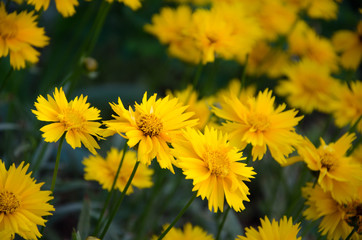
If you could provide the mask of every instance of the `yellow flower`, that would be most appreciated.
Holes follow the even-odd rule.
[[[313,61],[317,62],[321,65],[325,65],[333,72],[338,71],[338,66],[337,62],[338,60],[337,55],[333,46],[330,40],[317,35],[317,33],[312,29],[303,21],[299,20],[291,34],[289,34],[288,39],[289,50],[290,54],[295,55],[301,58],[306,58]]]
[[[110,191],[112,185],[119,165],[123,155],[123,151],[119,151],[114,148],[112,148],[105,159],[99,155],[93,156],[88,157],[83,160],[83,165],[85,165],[85,174],[84,176],[85,180],[93,180],[97,181],[102,185],[103,189]],[[135,152],[131,151],[127,151],[124,157],[120,171],[116,183],[115,188],[122,192],[132,172],[137,159]],[[144,165],[139,165],[131,184],[127,191],[127,195],[133,193],[133,187],[142,188],[148,188],[153,185],[151,177],[152,179],[153,170],[148,168]]]
[[[75,14],[75,7],[79,5],[78,0],[54,0],[55,2],[56,8],[58,12],[62,14],[63,17],[69,17]],[[28,4],[34,5],[36,10],[38,11],[43,8],[45,10],[47,10],[49,6],[50,2],[50,0],[27,0]]]
[[[264,41],[258,41],[250,53],[248,59],[247,66],[246,70],[249,75],[254,75],[259,76],[265,74],[271,78],[280,77],[283,73],[284,68],[288,65],[290,61],[287,53],[281,50],[276,48],[272,48],[267,42],[263,40]]]
[[[283,35],[287,34],[290,30],[297,17],[297,14],[294,7],[293,9],[290,5],[284,4],[284,2],[280,0],[274,0],[272,1],[257,1],[260,5],[256,13],[255,13],[259,21],[261,26],[264,31],[264,37],[270,40],[275,40],[279,35]]]
[[[306,2],[307,10],[307,14],[312,18],[319,18],[329,20],[336,19],[337,17],[338,9],[338,5],[332,0],[320,0],[316,1],[312,0],[308,0],[304,2]]]
[[[304,112],[309,113],[316,109],[323,112],[332,112],[331,103],[335,99],[335,95],[340,89],[340,85],[338,80],[332,77],[329,68],[326,66],[322,65],[310,60],[305,59],[293,65],[286,68],[285,72],[288,79],[280,81],[278,86],[276,87],[275,91],[279,94],[287,97],[287,102],[292,106],[302,109]]]
[[[167,91],[167,95],[171,97],[175,97],[179,99],[179,101],[188,106],[187,112],[191,112],[196,113],[189,119],[198,119],[199,121],[197,125],[195,127],[201,130],[205,127],[209,120],[211,113],[210,109],[210,105],[208,104],[209,100],[203,98],[203,99],[198,100],[198,94],[193,88],[190,84],[187,88],[181,91],[175,91],[173,95],[171,91]]]
[[[340,62],[344,68],[357,69],[360,64],[362,57],[362,20],[358,24],[356,33],[352,31],[346,30],[341,30],[336,32],[332,37],[332,43],[336,50],[336,51],[341,53]]]
[[[221,102],[221,109],[217,108],[213,108],[215,114],[223,119],[227,120],[223,127],[224,130],[229,133],[231,142],[242,149],[249,143],[253,146],[252,150],[253,160],[262,159],[268,147],[272,156],[277,162],[282,163],[286,161],[285,157],[293,151],[300,138],[295,132],[294,128],[303,117],[296,117],[297,110],[290,110],[284,111],[286,107],[285,103],[274,109],[274,103],[275,97],[272,97],[272,91],[267,90],[260,92],[256,98],[249,98],[246,103],[241,102],[239,98],[235,95],[225,95],[224,102]]]
[[[350,157],[345,156],[347,151],[351,146],[352,141],[356,138],[354,134],[345,134],[334,143],[326,144],[321,138],[321,146],[317,149],[306,137],[303,143],[302,142],[298,148],[298,152],[300,156],[306,163],[309,169],[319,172],[318,182],[322,189],[325,191],[331,192],[332,197],[337,201],[341,203],[351,201],[355,199],[358,188],[362,185],[362,169],[360,165],[353,162]]]
[[[219,104],[219,103],[224,101],[224,97],[230,95],[236,95],[242,103],[246,103],[248,99],[254,96],[256,92],[256,88],[255,85],[250,85],[246,87],[245,86],[243,87],[240,80],[235,78],[231,79],[226,89],[223,89],[217,92],[215,101],[214,102],[215,105]]]
[[[214,4],[211,10],[199,9],[194,12],[192,16],[192,26],[190,32],[191,36],[194,40],[197,47],[202,54],[202,63],[213,62],[216,55],[226,59],[231,59],[237,57],[241,59],[245,57],[251,50],[253,46],[260,37],[262,33],[260,28],[256,19],[251,16],[246,10],[245,6],[241,3],[236,3],[231,5],[224,3],[217,3],[219,4]]]
[[[331,103],[335,120],[336,126],[343,127],[349,124],[351,125],[357,124],[357,130],[362,134],[362,120],[359,120],[362,115],[362,82],[358,80],[350,83],[350,87],[345,83],[337,92],[337,99]]]
[[[185,223],[183,231],[180,229],[174,227],[170,229],[170,230],[167,234],[163,239],[166,240],[211,240],[215,239],[211,235],[204,231],[201,227],[197,226],[193,226],[189,223]],[[158,238],[157,236],[153,236],[151,240],[157,240]],[[163,226],[164,231],[169,225],[167,224]]]
[[[39,190],[44,183],[36,183],[34,179],[30,176],[31,172],[27,174],[29,164],[24,166],[24,162],[22,162],[17,169],[13,163],[7,171],[4,164],[1,160],[0,162],[0,230],[1,234],[10,235],[18,234],[25,239],[36,239],[41,237],[37,225],[45,226],[46,220],[42,217],[49,215],[53,215],[49,212],[54,210],[53,206],[48,203],[47,202],[53,199],[50,191],[45,191]]]
[[[159,39],[161,43],[165,44],[169,44],[169,53],[173,56],[181,59],[182,60],[196,64],[200,62],[201,55],[198,49],[197,49],[193,40],[189,34],[191,23],[192,15],[192,11],[190,7],[182,5],[175,9],[173,9],[168,7],[162,8],[160,14],[157,14],[152,17],[152,24],[147,24],[144,26],[144,30],[154,35]]]
[[[361,198],[357,201],[341,204],[334,200],[330,192],[326,192],[317,184],[314,188],[312,183],[307,183],[306,187],[302,188],[303,197],[307,199],[306,204],[308,208],[303,213],[307,220],[315,220],[322,219],[319,225],[319,230],[322,235],[327,235],[327,239],[332,240],[346,239],[348,235],[352,232],[353,227],[348,224],[356,220],[361,228],[362,224],[362,218],[361,213],[357,210],[362,208]],[[356,240],[360,239],[359,234],[362,228],[350,238]]]
[[[235,147],[228,143],[228,135],[211,128],[205,127],[204,134],[197,130],[188,127],[183,133],[185,139],[177,141],[173,144],[174,148],[174,153],[177,159],[177,164],[182,170],[187,179],[192,179],[194,187],[192,191],[197,191],[197,195],[203,199],[207,198],[209,210],[216,212],[220,209],[221,213],[223,210],[225,197],[228,204],[236,211],[240,211],[245,209],[243,201],[248,201],[249,190],[243,181],[249,181],[255,174],[252,167],[248,167],[239,161],[244,159],[241,152]]]
[[[91,153],[96,154],[95,148],[99,149],[100,148],[93,136],[99,138],[102,131],[100,127],[100,123],[94,121],[101,119],[99,115],[100,111],[94,107],[90,107],[90,104],[86,102],[87,98],[82,95],[69,102],[67,100],[64,92],[62,88],[59,89],[55,88],[55,92],[53,93],[53,97],[47,94],[47,101],[42,95],[38,96],[35,106],[36,110],[32,110],[32,111],[40,121],[53,122],[45,126],[40,129],[43,133],[44,140],[47,142],[56,142],[65,133],[65,138],[69,145],[74,149],[81,146],[82,142]]]
[[[47,45],[49,38],[45,36],[44,29],[36,26],[36,17],[33,12],[28,13],[24,11],[18,14],[15,12],[9,14],[6,12],[4,4],[0,1],[0,57],[5,57],[10,54],[10,64],[15,69],[25,68],[25,62],[36,63],[40,54],[34,47],[43,47]]]
[[[271,223],[267,216],[265,216],[265,219],[260,219],[262,225],[256,229],[252,227],[248,228],[245,228],[245,236],[239,236],[234,240],[278,240],[282,239],[289,240],[301,240],[301,237],[297,237],[298,233],[300,229],[300,223],[294,225],[292,219],[285,216],[279,221],[276,221],[274,218]]]
[[[122,101],[118,98],[118,104],[113,103],[109,104],[117,115],[112,116],[116,119],[104,122],[108,128],[104,134],[107,136],[117,133],[126,138],[129,147],[138,147],[138,161],[146,165],[151,164],[152,159],[156,157],[161,168],[166,168],[174,173],[172,162],[175,160],[170,151],[169,143],[172,144],[175,139],[179,137],[181,129],[190,126],[195,126],[198,120],[189,120],[193,114],[189,112],[185,113],[187,107],[178,102],[178,98],[169,99],[168,96],[164,98],[156,100],[156,93],[147,100],[147,91],[143,97],[141,104],[136,103],[134,111],[130,106],[128,110],[124,108]]]

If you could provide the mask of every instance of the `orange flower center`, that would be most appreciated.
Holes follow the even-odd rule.
[[[214,149],[208,146],[207,146],[205,152],[203,156],[204,161],[206,162],[211,173],[219,177],[224,177],[228,175],[230,171],[230,163],[229,158],[228,158],[226,149],[218,148],[220,149]]]
[[[326,151],[323,151],[320,153],[321,165],[322,168],[327,168],[327,171],[333,170],[336,166],[337,160],[333,153],[328,150],[329,149],[323,149]]]
[[[255,132],[260,131],[264,131],[268,129],[270,125],[270,123],[269,119],[266,115],[258,113],[252,113],[248,116],[247,120],[250,127],[250,131]]]
[[[144,135],[152,137],[155,136],[159,135],[163,128],[163,125],[159,118],[158,118],[153,114],[142,114],[139,118],[136,124],[137,124],[138,128],[142,131]]]
[[[6,191],[4,191],[0,193],[0,213],[11,214],[13,213],[19,208],[20,204],[20,203],[16,196],[12,192]]]
[[[67,108],[63,113],[58,115],[59,121],[65,125],[66,130],[68,130],[78,128],[78,129],[82,128],[83,125],[86,120],[83,115],[78,112],[79,111],[72,109],[74,108]]]
[[[17,35],[18,29],[18,28],[17,24],[13,21],[9,21],[3,18],[0,18],[0,36],[5,39],[12,38],[13,38]]]

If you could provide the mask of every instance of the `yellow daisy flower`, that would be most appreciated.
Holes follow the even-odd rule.
[[[79,4],[78,0],[54,0],[55,2],[56,8],[58,12],[62,14],[63,17],[69,17],[75,14],[75,7],[79,5]],[[38,12],[41,9],[46,10],[48,9],[50,2],[50,0],[27,0],[27,3],[35,6],[35,8]]]
[[[307,10],[307,14],[312,18],[317,18],[329,20],[335,19],[337,18],[338,8],[338,4],[333,1],[335,0],[320,0],[316,1],[312,0],[308,0],[304,2],[306,2]]]
[[[349,124],[352,126],[357,123],[357,128],[357,130],[362,134],[362,120],[359,120],[362,115],[362,82],[358,80],[350,83],[350,87],[345,83],[337,92],[337,100],[332,102],[332,107],[336,125],[340,127],[343,127]]]
[[[300,223],[294,224],[291,217],[288,219],[285,215],[280,221],[276,221],[274,218],[271,223],[267,216],[265,216],[265,219],[260,219],[262,225],[256,229],[252,227],[248,228],[245,228],[245,236],[239,236],[234,240],[278,240],[282,239],[289,240],[300,240],[303,238],[297,236],[300,229]]]
[[[298,146],[298,152],[300,156],[306,163],[309,169],[319,172],[318,182],[323,190],[326,191],[331,192],[332,197],[341,203],[351,201],[356,198],[355,194],[360,186],[362,185],[362,169],[360,165],[353,162],[351,158],[345,155],[347,151],[351,146],[352,141],[356,138],[354,134],[345,134],[334,143],[326,144],[323,139],[320,139],[321,143],[320,147],[316,148],[307,138]]]
[[[197,130],[192,128],[187,128],[183,133],[185,139],[177,141],[173,144],[174,148],[174,153],[177,159],[177,166],[181,168],[187,179],[192,179],[194,186],[193,191],[197,191],[197,195],[203,199],[207,198],[209,210],[216,212],[220,209],[221,213],[223,210],[225,197],[228,204],[236,211],[240,211],[245,209],[243,201],[248,201],[249,190],[243,181],[249,181],[255,174],[252,167],[247,167],[245,164],[238,161],[243,160],[241,151],[228,142],[228,136],[217,130],[206,127],[204,134]]]
[[[194,40],[197,47],[202,54],[202,63],[213,62],[216,55],[226,59],[238,58],[243,59],[251,50],[253,46],[262,34],[261,30],[256,19],[251,16],[246,10],[245,6],[241,2],[231,5],[223,3],[214,4],[211,10],[201,9],[197,9],[192,16],[192,26],[190,32],[191,36]]]
[[[193,88],[190,84],[187,88],[181,91],[175,91],[173,94],[171,91],[167,91],[167,95],[178,98],[183,104],[188,106],[188,110],[186,111],[196,113],[189,119],[198,119],[199,121],[197,125],[195,127],[201,130],[205,127],[209,120],[211,113],[211,108],[209,104],[209,100],[205,99],[198,99],[198,94]]]
[[[17,234],[26,239],[37,239],[42,236],[38,230],[37,225],[45,226],[46,220],[42,217],[49,215],[53,215],[49,212],[54,210],[53,206],[48,203],[47,202],[53,199],[50,191],[43,191],[40,189],[43,183],[36,183],[34,179],[30,176],[31,172],[26,174],[30,164],[24,165],[24,161],[16,168],[13,163],[7,171],[4,164],[1,160],[0,162],[0,228],[1,236],[3,234],[8,236]]]
[[[100,148],[93,136],[99,138],[102,131],[100,123],[95,121],[101,119],[99,115],[100,111],[96,108],[90,106],[90,104],[86,102],[88,98],[82,95],[69,102],[67,100],[64,92],[62,88],[59,89],[55,88],[55,92],[53,93],[53,97],[47,94],[47,101],[43,96],[39,95],[34,105],[36,109],[32,111],[40,121],[53,122],[45,126],[40,129],[43,133],[44,140],[47,142],[56,142],[65,132],[65,138],[69,145],[74,149],[81,146],[82,143],[91,153],[96,154],[95,148],[99,149]]]
[[[288,80],[281,80],[275,90],[279,95],[286,96],[287,101],[290,105],[301,109],[306,113],[310,113],[314,110],[318,110],[324,112],[331,112],[331,102],[335,99],[335,95],[340,89],[340,85],[338,80],[332,77],[328,67],[307,59],[304,60],[286,68],[285,72]]]
[[[42,48],[48,44],[49,38],[45,34],[44,29],[37,27],[36,17],[33,12],[26,12],[24,11],[19,13],[13,12],[9,14],[6,12],[4,4],[0,1],[0,58],[10,55],[10,64],[15,69],[25,68],[25,62],[36,63],[38,60],[40,54],[34,47]]]
[[[362,218],[361,213],[357,210],[362,208],[362,199],[344,204],[340,204],[333,198],[330,192],[325,192],[318,184],[313,187],[313,183],[308,183],[302,190],[303,197],[307,199],[305,203],[307,206],[303,213],[307,220],[315,220],[322,219],[319,225],[319,230],[322,235],[327,235],[327,240],[333,240],[346,239],[348,235],[353,231],[353,227],[349,225],[353,223],[360,226],[360,229],[350,238],[356,240],[360,239],[358,233],[362,233]]]
[[[321,65],[325,65],[333,72],[338,71],[338,58],[335,50],[330,40],[326,38],[320,36],[311,28],[310,28],[306,22],[299,20],[292,32],[292,33],[288,35],[288,41],[289,51],[291,55],[295,55],[301,58],[306,58],[313,61],[317,62]]]
[[[144,26],[144,30],[156,36],[162,44],[169,44],[169,53],[173,56],[179,58],[184,61],[189,62],[196,64],[200,62],[201,56],[200,51],[196,47],[194,42],[190,35],[189,35],[192,17],[192,9],[188,6],[182,5],[174,9],[168,7],[162,8],[160,13],[152,16],[152,24],[147,24]]]
[[[200,227],[198,226],[193,226],[189,223],[184,224],[183,232],[181,229],[173,227],[170,230],[167,234],[163,239],[166,240],[213,240],[214,238]],[[163,226],[163,230],[168,229],[166,228],[170,225],[167,224]],[[153,236],[151,240],[157,240],[158,238],[157,236]]]
[[[175,159],[170,152],[169,144],[179,137],[181,128],[196,126],[198,120],[190,120],[193,114],[185,111],[187,107],[178,102],[178,98],[169,99],[168,96],[164,98],[156,100],[156,93],[147,100],[147,91],[143,97],[141,104],[136,103],[134,111],[130,106],[128,110],[124,108],[123,103],[119,97],[118,104],[110,103],[111,107],[117,115],[111,115],[115,118],[114,120],[104,121],[104,123],[108,128],[103,135],[108,136],[117,133],[126,138],[129,147],[135,147],[137,144],[138,152],[138,160],[145,165],[151,164],[152,159],[156,157],[161,168],[166,168],[174,173],[172,163]]]
[[[107,154],[106,160],[99,155],[93,156],[88,157],[83,160],[84,169],[85,173],[84,178],[89,181],[94,180],[100,183],[103,189],[110,191],[119,165],[123,155],[123,151],[120,151],[113,147]],[[122,192],[133,170],[136,160],[137,160],[136,153],[132,151],[127,151],[125,154],[115,187]],[[142,188],[148,188],[153,185],[151,177],[152,179],[153,170],[148,168],[144,165],[139,165],[131,184],[126,193],[127,194],[133,193],[133,187]]]
[[[341,30],[336,32],[332,37],[332,43],[336,50],[336,51],[341,53],[340,60],[341,65],[345,68],[357,69],[361,62],[362,56],[362,21],[359,21],[356,32],[351,31],[347,30]]]
[[[263,92],[259,92],[256,98],[249,98],[246,103],[241,102],[239,98],[235,95],[225,95],[224,100],[221,104],[221,109],[214,107],[213,110],[217,116],[228,121],[223,124],[223,129],[229,133],[231,142],[242,149],[249,143],[252,145],[252,152],[253,160],[262,159],[268,147],[273,158],[280,163],[286,162],[285,156],[293,152],[294,148],[299,141],[300,137],[296,132],[294,128],[303,117],[296,117],[297,110],[290,110],[284,111],[286,107],[285,103],[274,109],[274,103],[275,97],[272,97],[272,91],[267,89]]]

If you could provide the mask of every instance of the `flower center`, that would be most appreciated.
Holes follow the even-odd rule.
[[[77,111],[71,108],[69,108],[61,114],[58,115],[58,117],[61,123],[63,123],[65,126],[66,130],[75,129],[73,128],[78,128],[78,129],[82,128],[84,122],[86,122],[85,118]]]
[[[249,115],[247,120],[250,126],[250,130],[253,132],[260,131],[264,131],[269,128],[270,124],[269,118],[266,115],[258,113],[253,113]]]
[[[322,151],[324,152],[320,153],[321,165],[322,168],[327,168],[327,171],[333,170],[336,166],[337,160],[333,153],[327,149],[323,149],[326,151]]]
[[[17,23],[16,25],[14,22],[15,21],[7,21],[6,19],[2,18],[0,18],[0,36],[5,39],[12,38],[13,38],[17,35],[18,29]]]
[[[0,213],[11,214],[15,212],[18,208],[20,205],[20,203],[16,196],[12,192],[6,191],[4,191],[0,193]]]
[[[144,135],[152,137],[155,136],[159,135],[159,134],[163,128],[163,125],[159,118],[158,118],[153,114],[142,114],[138,120],[137,123],[138,128],[142,131]]]
[[[362,203],[357,202],[353,202],[347,205],[343,205],[342,208],[345,212],[344,220],[351,226],[357,229],[357,233],[360,234],[362,233]]]
[[[211,172],[211,174],[213,174],[217,176],[224,177],[228,175],[230,171],[230,163],[229,158],[228,158],[226,149],[214,149],[208,146],[207,146],[205,152],[203,156],[204,161],[208,164],[208,167]]]

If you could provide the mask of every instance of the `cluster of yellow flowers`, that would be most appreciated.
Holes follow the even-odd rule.
[[[49,123],[40,129],[45,142],[56,142],[65,140],[73,149],[85,146],[92,155],[83,159],[85,181],[98,181],[102,188],[111,192],[116,189],[127,194],[133,193],[135,188],[149,188],[153,186],[152,177],[155,171],[149,167],[155,159],[161,169],[166,169],[175,175],[175,169],[180,169],[187,179],[192,181],[194,195],[206,201],[210,212],[224,212],[225,205],[238,212],[245,209],[244,203],[249,201],[250,190],[247,185],[257,174],[249,161],[263,160],[268,153],[282,168],[301,161],[316,177],[315,183],[308,182],[301,192],[306,201],[303,216],[308,220],[320,220],[319,231],[329,239],[361,239],[362,229],[362,147],[359,140],[352,144],[357,137],[361,138],[362,128],[362,84],[361,80],[342,81],[338,75],[343,71],[356,71],[360,65],[362,57],[362,20],[353,30],[339,30],[328,39],[300,16],[305,13],[310,19],[332,20],[337,18],[339,4],[332,0],[259,0],[255,1],[245,0],[179,0],[177,8],[165,7],[144,26],[145,31],[156,36],[162,44],[167,44],[170,55],[190,63],[204,65],[213,62],[218,58],[235,61],[244,65],[244,74],[254,78],[263,75],[275,80],[269,88],[260,89],[251,84],[247,86],[243,80],[232,79],[227,87],[208,97],[201,97],[197,87],[190,85],[183,90],[175,91],[168,90],[163,97],[145,92],[141,102],[125,107],[121,98],[109,104],[114,113],[110,120],[102,120],[100,110],[89,105],[87,96],[79,95],[69,102],[62,87],[55,89],[52,95],[39,95],[32,110],[37,119]],[[55,210],[51,202],[53,192],[40,190],[43,183],[36,183],[27,171],[30,165],[23,162],[16,168],[13,163],[7,170],[4,163],[0,160],[0,239],[13,239],[17,234],[26,239],[39,239],[42,235],[37,225],[45,226],[45,217]],[[17,0],[17,4],[33,4],[36,11],[8,12],[4,4],[0,2],[0,58],[9,56],[11,68],[18,69],[25,68],[27,62],[34,64],[39,61],[39,49],[50,43],[43,28],[37,27],[37,11],[49,8],[50,0]],[[260,239],[299,239],[300,222],[293,224],[293,219],[283,215],[279,221],[265,217],[260,219],[262,225],[257,228],[246,227],[244,236],[236,236],[235,240]],[[320,135],[320,146],[316,147],[312,140],[300,133],[298,127],[302,119],[316,111],[329,115],[337,127],[349,130],[338,139],[328,144]],[[187,223],[183,230],[172,228],[165,239],[215,239],[200,227]],[[96,152],[103,146],[97,143],[115,135],[122,137],[130,149],[119,150],[113,147],[104,158]],[[56,9],[66,18],[75,14],[75,7],[79,5],[78,0],[55,0]],[[117,0],[135,10],[141,7],[140,0]],[[286,103],[274,96],[274,92],[285,99]],[[162,226],[167,233],[169,224]],[[105,0],[110,3],[115,0]]]

